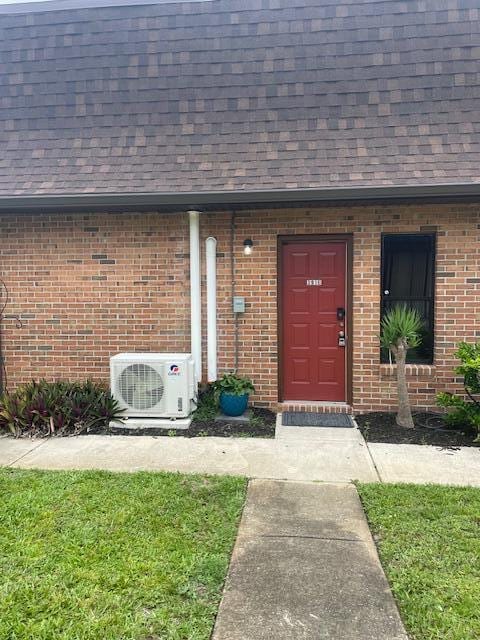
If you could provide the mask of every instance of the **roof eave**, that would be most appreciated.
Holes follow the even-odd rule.
[[[0,196],[0,211],[81,210],[118,208],[139,209],[169,208],[176,210],[207,207],[210,209],[236,206],[311,203],[347,202],[352,201],[366,202],[377,201],[470,199],[480,198],[480,182],[469,182],[465,183],[449,183],[406,185],[352,186],[292,189],[183,192],[91,193],[69,194],[13,195]]]

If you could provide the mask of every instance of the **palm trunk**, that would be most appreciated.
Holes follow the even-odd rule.
[[[406,371],[405,369],[407,349],[403,343],[399,342],[394,352],[397,368],[397,380],[398,402],[398,411],[396,419],[397,425],[407,428],[414,428],[414,425],[410,405],[406,380]]]

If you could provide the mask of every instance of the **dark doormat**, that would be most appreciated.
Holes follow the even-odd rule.
[[[340,413],[324,413],[302,412],[282,412],[282,426],[288,426],[311,427],[353,427],[355,426],[351,415]]]

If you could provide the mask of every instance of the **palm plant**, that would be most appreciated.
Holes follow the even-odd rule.
[[[422,320],[417,310],[409,308],[405,305],[397,305],[389,310],[385,315],[381,324],[381,334],[380,339],[382,346],[388,349],[393,353],[397,367],[397,382],[398,408],[396,421],[399,426],[410,428],[414,427],[407,387],[405,366],[407,353],[409,349],[417,347],[421,342]]]

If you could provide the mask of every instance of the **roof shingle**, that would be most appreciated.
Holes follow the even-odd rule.
[[[406,184],[480,181],[480,26],[478,0],[216,0],[209,2],[188,2],[34,12],[0,15],[0,194],[11,195],[153,191],[174,192]]]

